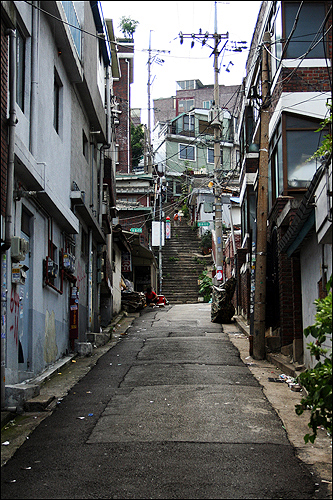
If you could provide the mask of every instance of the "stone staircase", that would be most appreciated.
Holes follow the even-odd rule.
[[[205,267],[206,258],[202,255],[200,247],[200,239],[198,235],[198,231],[192,227],[187,223],[187,219],[183,218],[178,227],[174,227],[174,221],[171,222],[171,238],[166,240],[162,250],[162,267],[163,271],[162,292],[170,304],[183,303],[198,303],[199,286],[198,282],[199,276]]]

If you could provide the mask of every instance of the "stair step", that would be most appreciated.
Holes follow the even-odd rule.
[[[200,239],[196,230],[194,230],[188,225],[186,220],[183,220],[180,225],[176,227],[172,226],[171,233],[171,238],[167,240],[162,250],[163,279],[162,288],[162,292],[166,297],[170,303],[199,303],[202,299],[199,295],[199,286],[198,281],[199,277],[206,265],[207,260],[202,255],[200,247]]]

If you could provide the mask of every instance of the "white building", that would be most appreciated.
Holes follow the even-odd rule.
[[[78,343],[87,342],[87,333],[100,330],[100,284],[106,278],[104,256],[110,254],[110,238],[106,247],[106,233],[110,232],[105,216],[105,186],[103,191],[104,159],[112,141],[110,106],[109,98],[112,91],[112,61],[108,30],[103,15],[100,2],[51,2],[2,2],[2,13],[7,27],[11,29],[9,38],[9,118],[12,110],[16,111],[17,123],[13,125],[9,149],[13,156],[13,162],[7,165],[8,176],[13,175],[12,200],[6,207],[12,212],[5,219],[13,222],[5,224],[2,218],[2,277],[5,282],[7,292],[4,304],[5,322],[2,332],[6,382],[6,400],[11,407],[22,403],[16,385],[39,374],[51,364],[78,348]],[[113,285],[109,282],[109,295]]]

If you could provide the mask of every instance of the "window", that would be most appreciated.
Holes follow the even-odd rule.
[[[224,171],[230,171],[231,169],[231,148],[229,147],[222,147],[221,145],[221,156],[220,160],[223,172]]]
[[[209,101],[203,101],[203,108],[206,109],[211,109],[212,105],[213,100],[212,102],[212,100],[207,100]]]
[[[16,74],[17,72],[16,81],[16,101],[18,105],[24,113],[24,100],[25,78],[25,40],[20,30],[18,28],[16,31]]]
[[[287,183],[289,188],[304,188],[308,186],[316,170],[316,160],[307,161],[320,146],[321,134],[314,131],[318,130],[319,122],[317,122],[291,115],[286,115],[285,119],[286,137]]]
[[[119,144],[116,144],[115,147],[115,163],[118,164],[119,164]]]
[[[89,248],[89,244],[88,233],[82,227],[81,236],[81,254],[86,257],[87,255],[88,257]]]
[[[327,133],[325,130],[321,133],[315,131],[319,129],[319,121],[312,120],[298,115],[287,114],[283,114],[274,132],[270,141],[269,157],[268,182],[269,209],[272,207],[277,197],[288,194],[288,192],[301,188],[307,188],[315,173],[317,165],[316,159],[309,161],[308,160],[319,147],[323,136]]]
[[[179,158],[184,160],[188,160],[195,161],[195,147],[193,146],[188,146],[184,144],[179,144]]]
[[[280,60],[282,51],[282,22],[281,7],[280,2],[273,2],[270,17],[268,23],[268,30],[271,34],[271,51],[273,55],[271,59],[271,65],[272,77],[274,77],[279,65],[278,61]],[[258,95],[262,95],[259,92]]]
[[[25,207],[23,205],[22,209],[21,220],[21,229],[26,235],[30,237],[31,235],[31,223],[32,217],[31,213],[27,211]]]
[[[172,129],[172,134],[177,134],[189,136],[194,136],[195,126],[195,119],[193,115],[184,115],[177,117],[177,118],[172,124],[171,131]]]
[[[180,113],[185,112],[189,112],[194,106],[194,99],[189,99],[185,100],[181,100],[178,105],[179,107],[179,111]]]
[[[183,118],[183,130],[186,131],[193,131],[194,129],[194,116],[192,115],[185,115]]]
[[[230,148],[225,148],[222,146],[220,146],[220,165],[218,165],[218,169],[219,167],[220,169],[222,165],[223,170],[230,170],[231,166],[231,159]],[[214,149],[212,148],[208,148],[207,151],[207,163],[214,164],[215,162]]]
[[[256,195],[254,191],[253,192],[253,187],[249,185],[246,190],[241,208],[241,229],[242,235],[250,234],[252,232],[255,225],[256,215]]]
[[[76,11],[74,5],[72,1],[62,1],[62,3],[68,23],[69,23],[70,30],[73,40],[75,46],[79,57],[81,58],[81,28]]]
[[[84,131],[82,131],[82,152],[84,156],[87,160],[88,162],[88,140],[86,136]]]
[[[53,124],[54,128],[58,134],[60,133],[61,117],[61,93],[62,85],[59,77],[56,71],[54,73],[54,84],[53,101],[54,107],[53,120]]]
[[[214,149],[212,148],[208,148],[207,151],[207,161],[208,163],[212,163],[213,165],[214,161]]]
[[[270,156],[269,161],[268,182],[268,186],[269,208],[271,208],[273,203],[278,196],[283,193],[283,167],[282,144],[282,125],[280,120],[278,125],[272,137],[270,144]]]
[[[322,24],[325,18],[325,6],[324,2],[304,2],[301,8],[298,21],[294,32],[287,47],[285,57],[288,58],[297,58],[306,53],[313,43],[313,45],[319,40],[323,33],[323,29]],[[283,2],[284,7],[285,29],[284,38],[288,39],[294,25],[296,16],[301,2]],[[306,58],[324,58],[324,47],[321,41],[307,54]]]
[[[177,81],[177,83],[178,85],[181,90],[191,90],[196,88],[196,84],[195,80],[185,80],[183,81]]]

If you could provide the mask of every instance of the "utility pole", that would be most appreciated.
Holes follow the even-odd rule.
[[[159,295],[162,295],[162,279],[163,281],[162,272],[162,223],[163,225],[162,218],[162,176],[160,176],[159,179],[160,184],[159,201],[159,214],[160,212],[159,219],[159,226],[160,230],[159,241]]]
[[[216,1],[215,3],[214,32],[214,38],[215,42],[214,47],[214,101],[216,117],[217,119],[215,124],[213,120],[214,130],[214,187],[215,209],[215,224],[216,246],[216,278],[217,282],[221,282],[223,279],[223,252],[222,217],[222,211],[221,192],[218,181],[220,176],[218,174],[221,169],[220,130],[221,132],[221,119],[219,107],[219,90],[218,75],[219,71],[218,66],[218,54],[219,36],[217,33],[217,20]]]
[[[148,173],[152,173],[153,157],[152,147],[151,142],[151,83],[152,85],[151,78],[151,64],[155,61],[159,64],[163,64],[165,61],[157,58],[156,57],[158,53],[169,53],[171,51],[151,49],[151,34],[152,30],[150,30],[149,37],[148,59],[147,63],[148,67],[148,80],[147,84],[148,104],[148,127],[147,136],[148,145],[147,150],[148,162],[145,158],[145,165],[147,164]],[[152,57],[151,55],[153,51],[156,54]]]
[[[150,29],[149,38],[148,60],[148,81],[147,85],[148,89],[148,149],[147,147],[148,153],[148,174],[152,173],[152,161],[151,140],[151,103],[150,105],[151,99],[150,89],[151,87],[151,31]]]
[[[223,249],[222,226],[222,216],[221,187],[220,182],[221,162],[220,139],[221,141],[221,111],[219,107],[219,89],[218,76],[219,72],[218,57],[227,44],[227,40],[221,50],[219,50],[219,44],[222,39],[228,39],[229,34],[217,34],[217,3],[215,0],[214,35],[207,32],[203,34],[200,29],[199,34],[183,34],[181,31],[179,34],[181,45],[184,38],[192,38],[191,49],[194,45],[194,41],[197,40],[201,41],[202,46],[206,45],[214,51],[210,54],[214,56],[214,86],[213,105],[211,111],[211,124],[214,129],[214,185],[215,207],[215,223],[216,245],[216,279],[219,284],[223,279]],[[214,47],[211,47],[206,41],[211,39],[214,40]]]
[[[255,279],[254,312],[253,359],[265,359],[265,327],[266,305],[266,271],[267,249],[267,226],[268,204],[268,158],[269,140],[268,136],[269,118],[269,107],[270,103],[269,96],[270,87],[269,80],[269,76],[268,53],[266,49],[270,43],[270,35],[268,31],[263,36],[262,59],[262,71],[261,75],[262,91],[262,102],[260,122],[260,139],[257,206],[257,227],[256,250]]]

